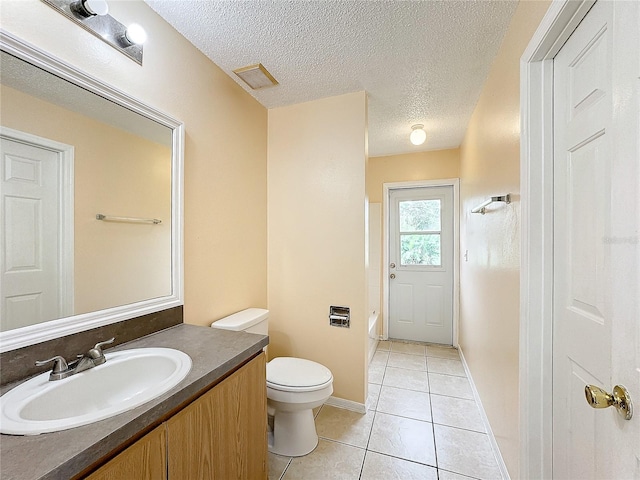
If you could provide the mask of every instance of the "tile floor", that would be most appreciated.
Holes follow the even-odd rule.
[[[469,383],[457,350],[444,347],[394,341],[380,342],[369,368],[369,392],[366,415],[325,405],[316,414],[316,426],[320,440],[317,448],[307,456],[292,458],[269,454],[269,480],[325,480],[333,479],[356,480],[388,479],[409,480],[460,480],[477,479],[498,480],[502,478]]]

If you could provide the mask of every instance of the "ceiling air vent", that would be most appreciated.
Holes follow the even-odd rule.
[[[272,76],[262,64],[258,63],[258,64],[247,66],[232,71],[254,90],[267,88],[278,85],[278,81]]]

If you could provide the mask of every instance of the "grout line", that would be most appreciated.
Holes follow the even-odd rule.
[[[341,445],[343,445],[361,450],[366,450],[366,447],[364,447],[358,446],[341,441],[329,438],[328,437],[318,436],[319,440],[321,440]]]
[[[280,474],[279,480],[283,480],[288,469],[292,462],[293,458],[294,457],[290,457],[281,475]]]
[[[375,453],[379,455],[387,457],[392,458],[406,462],[411,463],[422,466],[425,466],[431,468],[437,469],[437,467],[433,465],[426,463],[421,462],[394,455],[387,453],[380,452],[373,450],[367,450],[367,452],[370,452]],[[453,472],[451,473],[455,473],[457,472]]]
[[[429,393],[433,393],[435,395],[451,398],[462,400],[465,400],[474,401],[474,398],[462,397],[452,394],[446,394],[433,392],[429,392]]]
[[[471,480],[482,480],[477,477],[473,477],[450,470],[446,469],[438,469],[438,478],[440,470],[452,473],[458,476],[462,477],[466,479],[467,478]]]
[[[434,419],[433,412],[433,408],[431,388],[429,376],[427,373],[427,384],[429,392],[429,404],[431,420],[432,428],[432,435],[434,447],[435,462],[436,472],[437,477],[439,478],[439,471],[438,452],[436,440]]]
[[[429,371],[426,373],[432,374],[443,375],[451,377],[462,378],[469,379],[469,377],[465,376],[467,375],[463,376],[450,374],[437,372]]]
[[[428,420],[418,419],[413,417],[409,417],[402,415],[390,413],[382,411],[379,411],[375,413],[378,413],[390,416],[407,419],[419,422],[428,423],[433,423],[432,421]],[[424,393],[426,392],[421,392]]]
[[[480,431],[462,427],[450,425],[438,422],[431,422],[435,425],[443,426],[448,428],[462,430],[470,432],[475,433],[486,435],[487,435],[487,431]]]

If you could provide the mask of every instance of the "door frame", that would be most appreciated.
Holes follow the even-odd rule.
[[[520,64],[520,89],[521,139],[520,150],[521,217],[520,328],[519,388],[520,408],[520,478],[552,478],[553,428],[552,407],[553,315],[553,162],[553,59],[594,4],[596,0],[553,0],[548,10],[521,57]]]
[[[74,181],[74,147],[70,145],[11,128],[0,126],[0,135],[10,140],[55,152],[58,156],[58,168],[60,181],[59,188],[59,205],[60,221],[58,230],[60,234],[59,257],[59,272],[60,280],[57,294],[60,308],[60,318],[73,315],[74,309]]]
[[[389,230],[390,226],[389,207],[389,197],[391,190],[414,188],[443,187],[453,187],[453,193],[453,310],[453,325],[452,342],[454,346],[458,347],[459,300],[459,233],[460,229],[459,200],[459,178],[429,180],[383,183],[383,239],[382,248],[383,254],[382,263],[382,340],[388,340],[389,324]]]

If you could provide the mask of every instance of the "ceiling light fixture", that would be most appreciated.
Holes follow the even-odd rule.
[[[278,82],[264,66],[260,63],[233,70],[235,74],[254,90],[272,87],[278,85]]]
[[[413,145],[422,145],[425,141],[427,136],[424,129],[424,125],[420,124],[412,125],[412,131],[410,135],[410,140]]]

